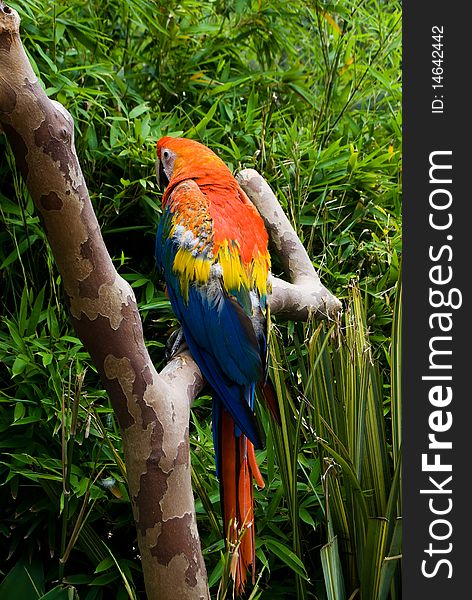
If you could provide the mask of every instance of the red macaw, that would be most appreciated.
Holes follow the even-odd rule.
[[[156,242],[156,261],[164,276],[171,305],[180,323],[191,353],[213,391],[212,426],[224,526],[231,544],[241,539],[234,576],[237,592],[244,588],[248,567],[252,569],[253,583],[255,576],[255,529],[253,519],[253,476],[260,488],[264,485],[253,450],[261,446],[261,439],[254,413],[254,396],[257,383],[267,388],[267,329],[270,257],[268,250],[268,236],[262,219],[223,161],[206,146],[189,139],[165,137],[157,142],[158,170],[161,187],[165,187],[163,198],[163,214],[158,227]]]

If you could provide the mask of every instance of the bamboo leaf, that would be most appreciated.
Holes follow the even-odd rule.
[[[99,563],[95,569],[94,573],[100,573],[109,569],[114,565],[114,560],[110,556],[108,557],[107,557]]]
[[[80,600],[76,589],[70,586],[65,587],[63,586],[57,586],[51,590],[40,598],[40,600]]]
[[[149,107],[147,103],[146,102],[141,104],[140,104],[135,107],[130,111],[128,115],[130,119],[134,119],[138,117],[144,113],[149,111]]]
[[[29,563],[27,560],[21,559],[12,568],[0,584],[0,597],[10,600],[36,600],[41,597],[44,591],[44,575],[42,565],[37,562]]]
[[[187,131],[184,135],[185,137],[192,138],[196,137],[210,122],[213,118],[219,105],[219,101],[215,101],[209,110],[203,118],[199,122],[199,123]]]
[[[268,538],[263,541],[267,548],[277,556],[299,576],[308,581],[309,578],[303,563],[297,555],[285,545],[274,539]]]

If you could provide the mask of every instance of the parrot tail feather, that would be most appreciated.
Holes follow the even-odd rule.
[[[259,488],[263,489],[265,486],[265,484],[256,461],[254,446],[248,439],[247,442],[247,459],[248,459],[251,472]]]
[[[237,595],[244,591],[249,569],[252,573],[252,583],[255,584],[255,531],[254,520],[253,477],[259,487],[264,487],[264,483],[256,461],[253,444],[242,434],[236,437],[234,420],[226,410],[221,409],[220,446],[221,457],[220,482],[220,489],[224,526],[227,537],[227,545],[234,553],[231,570]]]

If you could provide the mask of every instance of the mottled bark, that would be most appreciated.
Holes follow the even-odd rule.
[[[129,488],[137,530],[147,594],[150,600],[209,599],[206,574],[197,530],[191,479],[188,432],[190,404],[202,385],[202,378],[191,357],[183,354],[175,358],[161,374],[157,374],[144,345],[142,326],[132,289],[117,273],[107,252],[91,203],[74,147],[72,118],[60,104],[48,99],[33,72],[20,41],[18,14],[0,1],[0,120],[42,221],[62,279],[75,329],[89,352],[110,397],[121,428]]]
[[[198,536],[191,482],[189,444],[189,412],[191,404],[203,385],[201,373],[188,352],[179,353],[158,375],[144,345],[142,326],[132,289],[117,273],[105,247],[74,147],[72,118],[62,106],[46,96],[31,68],[20,40],[18,14],[0,1],[0,121],[43,223],[64,287],[74,327],[89,352],[112,402],[122,433],[129,488],[137,530],[148,600],[209,599],[206,574]],[[265,218],[273,244],[279,254],[292,283],[273,278],[272,312],[304,320],[312,313],[333,318],[340,310],[340,303],[322,286],[310,260],[267,184],[254,170],[240,173],[240,182]]]

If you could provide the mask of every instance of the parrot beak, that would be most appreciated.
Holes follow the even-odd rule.
[[[156,165],[158,184],[161,192],[163,193],[165,189],[169,183],[169,179],[165,173],[164,168],[162,163],[158,158]]]

